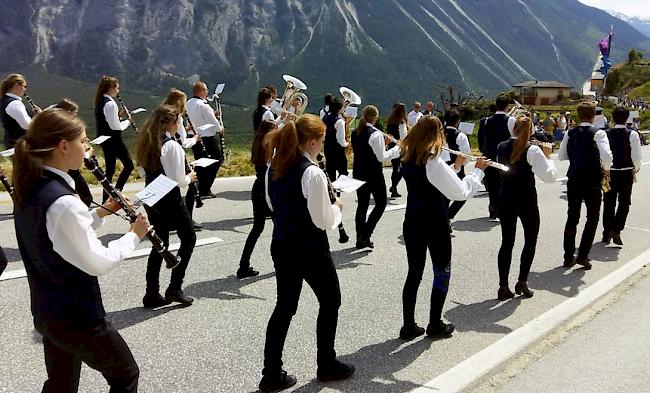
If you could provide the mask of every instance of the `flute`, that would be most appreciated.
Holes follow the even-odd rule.
[[[8,180],[4,173],[0,173],[0,181],[3,185],[13,200],[13,187],[11,183]]]
[[[194,126],[188,114],[186,113],[183,115],[186,120],[187,121],[189,126],[192,128],[194,135],[198,136],[197,140],[197,144],[198,142],[201,149],[203,157],[211,158],[210,154],[208,153],[204,144],[201,138],[198,130],[194,128]]]
[[[132,223],[136,221],[138,215],[136,211],[127,201],[117,189],[112,185],[99,165],[95,156],[84,157],[84,164],[91,172],[111,198],[117,202],[124,211],[129,221]],[[160,237],[151,229],[146,235],[152,244],[153,248],[160,254],[165,261],[167,269],[171,269],[179,265],[180,257],[174,255],[169,251]]]
[[[477,161],[480,157],[475,156],[459,151],[455,150],[445,147],[442,148],[452,154],[466,158],[470,160],[471,161]],[[509,171],[509,167],[503,164],[497,162],[491,161],[490,160],[489,166],[496,168],[505,172]]]
[[[117,94],[116,98],[122,108],[126,113],[130,121],[130,124],[133,129],[136,133],[136,134],[140,132],[139,131],[136,125],[131,116],[130,112],[126,106],[121,98],[120,94]]]

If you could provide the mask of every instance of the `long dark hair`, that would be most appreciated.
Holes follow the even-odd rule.
[[[100,80],[97,90],[94,103],[95,107],[99,106],[102,100],[103,95],[107,94],[110,89],[116,87],[119,83],[118,79],[114,77],[104,75]]]
[[[393,109],[386,122],[387,125],[392,125],[407,124],[407,117],[406,108],[405,104],[400,102],[401,103],[396,103],[393,107]]]
[[[251,163],[256,166],[258,165],[262,165],[266,163],[266,155],[265,150],[263,144],[265,136],[270,132],[277,130],[277,125],[274,121],[265,120],[261,122],[260,126],[256,132],[252,145],[251,150]]]
[[[167,131],[164,126],[171,123],[176,124],[178,120],[178,112],[176,108],[170,105],[164,104],[155,109],[137,135],[136,140],[136,160],[146,171],[153,172],[157,172],[161,167],[161,162],[160,157],[162,145],[162,135]]]
[[[35,116],[30,123],[27,133],[15,144],[15,153],[13,157],[13,167],[14,197],[16,205],[22,206],[28,195],[32,193],[37,179],[41,178],[43,167],[43,159],[48,158],[59,143],[63,140],[72,141],[79,137],[86,129],[84,122],[72,113],[64,109],[55,108],[43,111]]]

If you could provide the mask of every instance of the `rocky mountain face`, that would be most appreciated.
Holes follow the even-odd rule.
[[[650,38],[650,19],[646,18],[635,17],[631,17],[621,13],[614,11],[608,10],[607,12],[613,16],[620,19],[625,21],[637,30],[646,36]]]
[[[368,102],[388,105],[396,100],[438,95],[441,85],[453,85],[462,90],[491,95],[523,80],[552,79],[578,86],[589,72],[596,53],[595,42],[604,36],[613,23],[616,34],[612,56],[615,61],[624,59],[629,48],[650,49],[650,41],[627,23],[604,12],[571,0],[103,0],[5,0],[5,17],[0,27],[0,70],[18,70],[26,66],[43,66],[48,72],[94,83],[103,74],[117,75],[126,84],[151,92],[162,92],[173,86],[187,88],[187,78],[197,74],[210,85],[223,80],[227,83],[225,101],[250,105],[258,88],[268,82],[283,86],[281,75],[285,73],[297,76],[309,86],[308,94],[317,107],[324,93],[336,91],[341,84],[352,87]]]

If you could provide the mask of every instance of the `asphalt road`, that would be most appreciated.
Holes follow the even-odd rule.
[[[487,196],[479,196],[465,205],[454,223],[451,287],[443,315],[458,328],[452,339],[435,342],[425,338],[406,343],[397,339],[401,323],[401,292],[407,269],[406,255],[401,236],[405,196],[391,201],[373,237],[376,246],[373,252],[356,252],[353,247],[355,195],[343,196],[345,225],[352,238],[349,244],[339,245],[336,231],[330,232],[330,242],[338,271],[342,294],[337,341],[338,355],[357,366],[357,373],[347,381],[329,384],[315,382],[315,326],[318,306],[313,294],[306,284],[285,345],[285,368],[298,377],[297,392],[407,392],[423,384],[607,275],[650,247],[650,215],[643,202],[650,189],[650,167],[644,165],[635,188],[628,228],[623,232],[624,248],[595,244],[591,254],[593,270],[562,269],[562,236],[566,213],[565,186],[560,182],[550,185],[538,183],[541,223],[537,254],[528,282],[536,296],[502,303],[496,301],[498,282],[496,257],[500,243],[500,226],[487,220]],[[197,238],[220,237],[223,242],[196,248],[188,269],[184,291],[197,299],[192,307],[182,309],[171,307],[154,311],[142,309],[146,258],[131,259],[100,280],[108,318],[120,330],[141,368],[140,391],[146,392],[255,392],[261,373],[264,332],[275,301],[275,279],[269,251],[271,228],[270,220],[253,254],[252,265],[262,272],[257,278],[240,281],[234,276],[245,239],[251,227],[252,208],[249,199],[252,178],[219,180],[213,188],[219,198],[208,200],[202,209],[195,210],[195,218],[206,226]],[[0,281],[0,392],[38,392],[45,377],[42,346],[33,331],[29,306],[29,293],[26,278]],[[8,270],[22,269],[14,232],[9,203],[0,204],[0,240],[10,260]],[[416,320],[426,326],[432,273],[428,267],[420,289]],[[102,375],[83,366],[80,392],[108,391]],[[113,216],[98,233],[106,240],[114,239],[129,226]],[[523,238],[520,227],[514,255],[519,256]],[[519,267],[514,262],[511,274],[513,287]],[[163,289],[170,274],[165,270],[160,278]],[[650,161],[650,149],[643,147],[644,162]],[[566,173],[566,163],[558,163],[560,177]],[[401,183],[399,189],[405,195],[405,184]]]

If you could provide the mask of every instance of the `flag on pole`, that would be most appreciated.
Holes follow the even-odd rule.
[[[608,36],[597,42],[597,44],[601,53],[602,59],[601,57],[602,65],[599,72],[606,76],[608,72],[612,65],[609,58],[610,54],[611,44],[613,34],[611,31]]]

